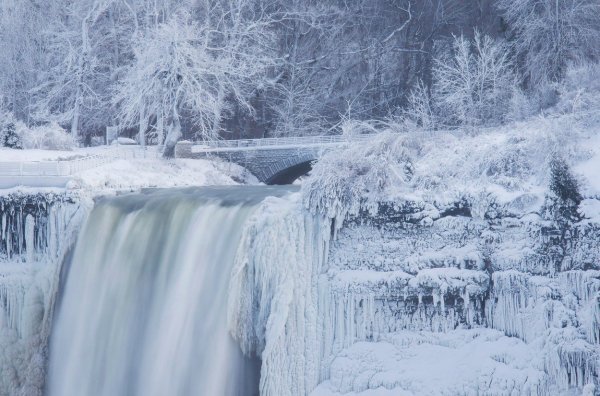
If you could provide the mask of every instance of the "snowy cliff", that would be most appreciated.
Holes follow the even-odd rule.
[[[230,328],[246,352],[262,357],[261,394],[268,395],[447,395],[522,395],[595,394],[600,374],[600,194],[594,183],[600,159],[595,131],[565,139],[553,131],[543,131],[539,124],[521,126],[521,131],[493,131],[484,135],[458,137],[450,134],[417,138],[391,132],[370,145],[353,146],[323,158],[303,187],[302,195],[269,201],[246,228],[233,277],[230,311]],[[565,119],[550,122],[553,128],[564,127]]]

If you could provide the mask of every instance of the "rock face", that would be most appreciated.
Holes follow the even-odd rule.
[[[588,389],[598,383],[600,348],[600,219],[597,215],[600,201],[593,199],[581,200],[576,217],[565,221],[548,214],[557,203],[547,198],[539,213],[514,210],[509,206],[486,205],[482,210],[460,202],[450,208],[415,202],[381,205],[376,215],[363,214],[347,221],[330,248],[328,276],[334,298],[343,308],[339,311],[344,330],[342,343],[346,348],[358,341],[388,341],[402,331],[447,333],[478,328],[494,329],[525,342],[524,347],[533,347],[536,360],[527,364],[542,374],[534,388],[530,378],[514,379],[519,394],[561,394],[572,388]],[[336,387],[333,380],[326,384],[336,391],[362,391],[370,387],[358,381],[355,387]],[[332,379],[339,375],[339,361],[335,360],[330,370]],[[501,387],[486,389],[491,394],[506,394]],[[391,388],[398,384],[391,380],[386,387]],[[375,380],[371,387],[385,386]]]

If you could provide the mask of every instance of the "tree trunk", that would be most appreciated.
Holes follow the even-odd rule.
[[[165,137],[164,134],[164,118],[162,110],[163,109],[159,109],[157,116],[157,123],[156,128],[157,132],[157,145],[162,145],[164,142]]]
[[[173,110],[172,119],[169,127],[169,131],[167,136],[165,142],[163,153],[163,158],[174,158],[175,154],[175,147],[178,141],[182,135],[181,130],[181,126],[179,116],[176,108],[174,106]]]
[[[138,140],[141,147],[145,147],[146,146],[146,142],[145,135],[148,125],[148,120],[145,109],[145,105],[141,105],[140,113],[139,128]]]
[[[75,103],[73,111],[73,116],[71,124],[71,132],[72,136],[75,141],[78,139],[79,130],[80,106],[80,99],[79,88],[78,91],[76,95]]]

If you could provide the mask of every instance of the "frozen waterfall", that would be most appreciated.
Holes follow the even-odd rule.
[[[227,326],[228,292],[232,269],[245,224],[266,196],[283,195],[289,191],[289,187],[244,187],[161,190],[98,200],[77,242],[62,293],[50,342],[50,358],[47,392],[50,396],[187,395],[258,395],[260,360],[243,356],[240,348],[230,335]]]

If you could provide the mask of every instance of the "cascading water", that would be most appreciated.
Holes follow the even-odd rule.
[[[229,334],[227,327],[227,308],[229,281],[244,223],[266,196],[284,194],[290,190],[284,187],[232,187],[177,190],[162,190],[99,200],[92,212],[78,240],[61,294],[60,303],[51,337],[47,392],[50,396],[187,395],[258,395],[260,361],[244,356]]]

